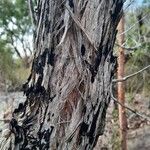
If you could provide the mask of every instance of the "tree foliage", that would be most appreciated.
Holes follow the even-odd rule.
[[[149,1],[144,1],[142,5],[134,10],[135,11],[130,11],[126,13],[126,30],[128,30],[132,25],[133,27],[127,32],[126,33],[126,38],[125,47],[136,47],[131,51],[126,50],[126,51],[129,55],[130,52],[130,58],[126,65],[126,74],[131,74],[129,73],[135,72],[139,70],[148,65],[149,65],[150,55],[150,25],[149,27],[150,17],[149,15],[150,11],[150,5]],[[150,87],[150,83],[148,79],[150,76],[149,77],[150,71],[148,70],[128,81],[127,82],[127,91],[131,93],[138,92],[145,90],[148,91]]]
[[[28,41],[29,35],[30,35],[32,30],[31,26],[31,22],[29,16],[29,11],[27,3],[25,0],[1,0],[0,3],[0,31],[1,39],[7,41],[7,44],[10,44],[13,50],[17,55],[18,57],[23,58],[24,56],[26,57],[32,53],[31,42],[32,41]]]
[[[2,83],[5,82],[8,78],[10,81],[13,77],[14,78],[12,71],[13,71],[12,68],[14,68],[14,61],[12,57],[12,52],[10,48],[11,47],[6,46],[6,45],[5,41],[0,41],[0,74],[1,80],[4,80],[0,82]]]
[[[31,35],[32,29],[27,2],[23,0],[1,0],[0,3],[0,42],[1,46],[0,53],[1,54],[0,59],[1,63],[0,65],[2,74],[1,75],[2,80],[10,81],[11,82],[11,86],[13,85],[17,86],[21,84],[22,82],[22,77],[20,80],[16,75],[21,68],[25,69],[24,66],[28,67],[30,63],[30,57],[32,53],[32,47],[31,45],[32,41]],[[22,76],[27,73],[22,74],[23,73],[19,74],[19,76],[23,75]],[[19,66],[18,67],[18,63],[23,64]]]

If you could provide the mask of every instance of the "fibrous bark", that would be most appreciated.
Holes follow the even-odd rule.
[[[117,31],[116,28],[122,13],[122,9],[123,1],[121,0],[68,0],[37,0],[37,8],[35,9],[36,17],[35,16],[36,23],[34,47],[35,51],[34,59],[31,74],[23,87],[27,98],[24,104],[19,104],[18,108],[14,110],[13,116],[14,116],[10,123],[11,136],[9,137],[10,141],[10,148],[15,147],[15,149],[37,149],[44,150],[48,149],[55,150],[71,150],[75,149],[88,150],[92,149],[96,143],[99,136],[103,134],[104,130],[106,112],[110,99],[110,86],[114,71],[116,59],[113,55],[113,47]]]

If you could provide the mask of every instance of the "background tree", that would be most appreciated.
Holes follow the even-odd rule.
[[[116,126],[117,129],[116,132],[114,131],[115,127],[113,127],[113,129],[110,127],[113,132],[112,139],[113,145],[113,149],[117,149],[124,148],[125,150],[125,146],[121,145],[120,144],[120,140],[118,132],[120,130],[122,130],[122,136],[125,132],[124,138],[127,137],[128,142],[127,146],[130,150],[131,143],[132,143],[129,138],[132,132],[135,128],[133,129],[133,125],[135,127],[136,125],[137,131],[136,131],[138,134],[138,124],[141,128],[142,124],[143,126],[142,122],[144,119],[146,123],[149,119],[148,114],[145,109],[138,109],[138,107],[141,108],[137,103],[139,102],[139,97],[142,97],[141,101],[143,102],[141,103],[146,103],[146,98],[148,98],[149,94],[148,89],[149,91],[149,79],[148,81],[149,75],[149,41],[149,18],[149,2],[145,3],[137,7],[137,2],[139,1],[135,1],[135,2],[132,7],[133,8],[124,9],[125,11],[125,15],[126,19],[125,24],[125,31],[122,31],[122,34],[117,36],[121,40],[120,36],[122,35],[126,35],[125,41],[124,39],[122,43],[118,44],[116,42],[117,48],[124,49],[126,59],[125,72],[125,80],[122,80],[120,84],[126,85],[126,92],[124,96],[126,97],[126,104],[121,105],[122,103],[118,105],[121,108],[123,108],[123,111],[120,111],[124,117],[125,107],[125,106],[129,105],[130,106],[137,110],[138,114],[131,110],[126,107],[127,111],[128,120],[129,124],[128,123],[128,128],[131,132],[125,133],[127,128],[126,121],[125,119],[124,124],[124,126],[122,122],[120,128],[118,127],[120,123],[120,122],[116,123],[117,122],[115,119],[115,123],[110,124],[112,125],[110,126]],[[120,99],[120,98],[122,91],[119,95],[118,100],[114,99],[117,104]],[[114,112],[115,116],[118,120],[118,114],[115,110]],[[134,137],[137,141],[138,144],[139,143],[138,136]],[[126,144],[125,143],[126,140],[121,138],[122,143]],[[148,112],[149,107],[150,106],[146,107]],[[121,61],[125,58],[121,59],[118,59]],[[136,74],[132,74],[136,72],[139,72]],[[136,122],[137,117],[138,118],[138,122]],[[121,52],[120,55],[124,55]],[[123,70],[123,67],[121,67],[121,70]],[[133,145],[136,146],[135,142]],[[145,114],[147,115],[141,115],[143,114],[141,113]],[[130,116],[134,116],[135,117],[130,117]]]
[[[3,90],[9,91],[20,90],[23,83],[26,79],[28,75],[29,70],[29,66],[31,66],[32,54],[32,34],[31,36],[32,30],[31,21],[30,21],[28,5],[26,1],[22,0],[1,0],[0,3],[0,42],[2,45],[0,49],[0,55],[1,53],[0,61],[2,62],[0,66],[1,75],[0,76],[1,83],[0,86],[0,90],[5,91]],[[12,61],[14,63],[9,63]],[[10,61],[7,59],[10,58]],[[9,51],[7,50],[9,47]]]
[[[6,45],[5,41],[0,41],[0,90],[1,88],[6,89],[6,87],[5,86],[8,78],[14,80],[14,76],[12,74],[12,70],[10,69],[14,67],[14,61],[12,57],[12,52],[10,47],[6,46]]]
[[[117,72],[117,76],[118,80],[123,78],[125,73],[125,52],[123,47],[121,47],[121,45],[123,45],[125,41],[125,37],[123,33],[124,33],[125,29],[124,31],[125,22],[124,17],[123,15],[119,23],[118,28],[118,40],[117,38],[118,43],[120,46],[118,49],[118,62],[117,60],[118,65]],[[120,133],[121,149],[123,150],[127,150],[127,121],[126,112],[126,108],[120,105],[118,106],[119,112],[119,119]],[[118,101],[123,105],[125,105],[125,86],[124,82],[118,82],[117,89]]]
[[[148,1],[143,1],[143,4],[139,7],[135,9],[135,8],[125,13],[126,19],[126,29],[124,30],[127,30],[126,34],[126,39],[124,45],[126,47],[133,47],[133,49],[125,50],[128,55],[129,53],[130,58],[129,58],[127,63],[126,64],[126,74],[130,74],[139,70],[144,67],[149,65],[150,53],[150,30],[149,26],[150,18],[149,14],[150,12],[150,2]],[[131,94],[131,99],[133,95],[138,92],[143,92],[148,94],[149,88],[150,83],[148,79],[150,74],[149,69],[141,74],[133,78],[128,80],[126,85],[127,89],[127,92]],[[128,31],[128,28],[129,29],[131,30]],[[129,28],[132,27],[131,29]]]
[[[103,134],[104,130],[106,111],[110,101],[111,96],[110,89],[116,63],[116,59],[113,55],[113,48],[117,32],[116,29],[122,13],[123,0],[111,0],[91,1],[85,0],[79,1],[47,0],[38,0],[36,4],[36,11],[33,11],[32,1],[30,0],[30,9],[32,13],[32,18],[35,22],[35,34],[34,47],[35,53],[31,73],[27,81],[23,87],[27,98],[25,103],[20,103],[17,109],[14,110],[12,119],[10,122],[10,132],[5,136],[7,143],[0,145],[12,149],[38,149],[42,150],[51,149],[93,149],[99,136]]]
[[[12,48],[12,52],[16,54],[23,62],[26,67],[28,67],[31,59],[29,59],[32,54],[32,47],[31,43],[33,43],[29,40],[32,40],[31,35],[32,31],[30,18],[29,15],[29,11],[28,6],[26,1],[22,0],[13,0],[15,1],[9,0],[1,0],[0,3],[0,39],[6,41],[6,44],[9,44],[11,47]]]

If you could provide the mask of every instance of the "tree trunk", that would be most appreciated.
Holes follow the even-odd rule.
[[[70,0],[66,1],[62,0],[38,0],[36,11],[36,25],[34,46],[35,52],[31,74],[23,87],[27,98],[24,104],[19,104],[18,108],[13,111],[13,118],[10,123],[10,131],[11,131],[9,139],[10,143],[10,150],[14,147],[19,150],[23,149],[56,150],[75,150],[73,149],[89,150],[93,148],[96,143],[99,136],[103,134],[104,130],[106,111],[111,98],[110,87],[114,71],[116,59],[113,55],[113,48],[117,31],[116,30],[118,23],[122,13],[123,0],[78,0]]]
[[[125,61],[125,57],[124,48],[121,47],[121,46],[124,42],[124,34],[120,34],[124,32],[124,17],[122,17],[119,23],[118,28],[118,32],[120,35],[118,39],[118,44],[120,45],[119,49],[118,60],[118,79],[122,79],[124,77]],[[121,149],[123,150],[127,150],[126,135],[127,137],[127,120],[126,115],[125,108],[120,105],[118,106],[119,110],[119,121],[120,129],[121,145]],[[125,104],[125,93],[124,82],[118,82],[118,98],[119,102],[123,105]]]

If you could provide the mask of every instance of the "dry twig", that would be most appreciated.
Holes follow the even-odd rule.
[[[132,77],[144,71],[150,67],[150,65],[149,65],[145,67],[144,68],[136,72],[125,77],[120,79],[115,79],[112,81],[113,83],[126,81],[128,79],[131,77]]]
[[[123,107],[124,107],[133,113],[147,120],[148,121],[150,121],[150,117],[138,112],[135,110],[125,105],[124,105],[121,103],[114,97],[112,89],[113,83],[111,86],[111,90],[110,88],[111,92],[111,97],[115,102]],[[150,67],[150,65],[147,66],[140,70],[136,72],[125,77],[121,79],[115,79],[111,82],[114,83],[121,82],[125,81],[131,77],[132,77],[144,71]]]
[[[114,96],[112,90],[112,84],[111,87],[111,98],[118,104],[127,109],[131,112],[139,116],[140,117],[145,119],[150,122],[150,117],[137,111],[138,110],[135,110],[125,105],[124,105],[117,100]]]

